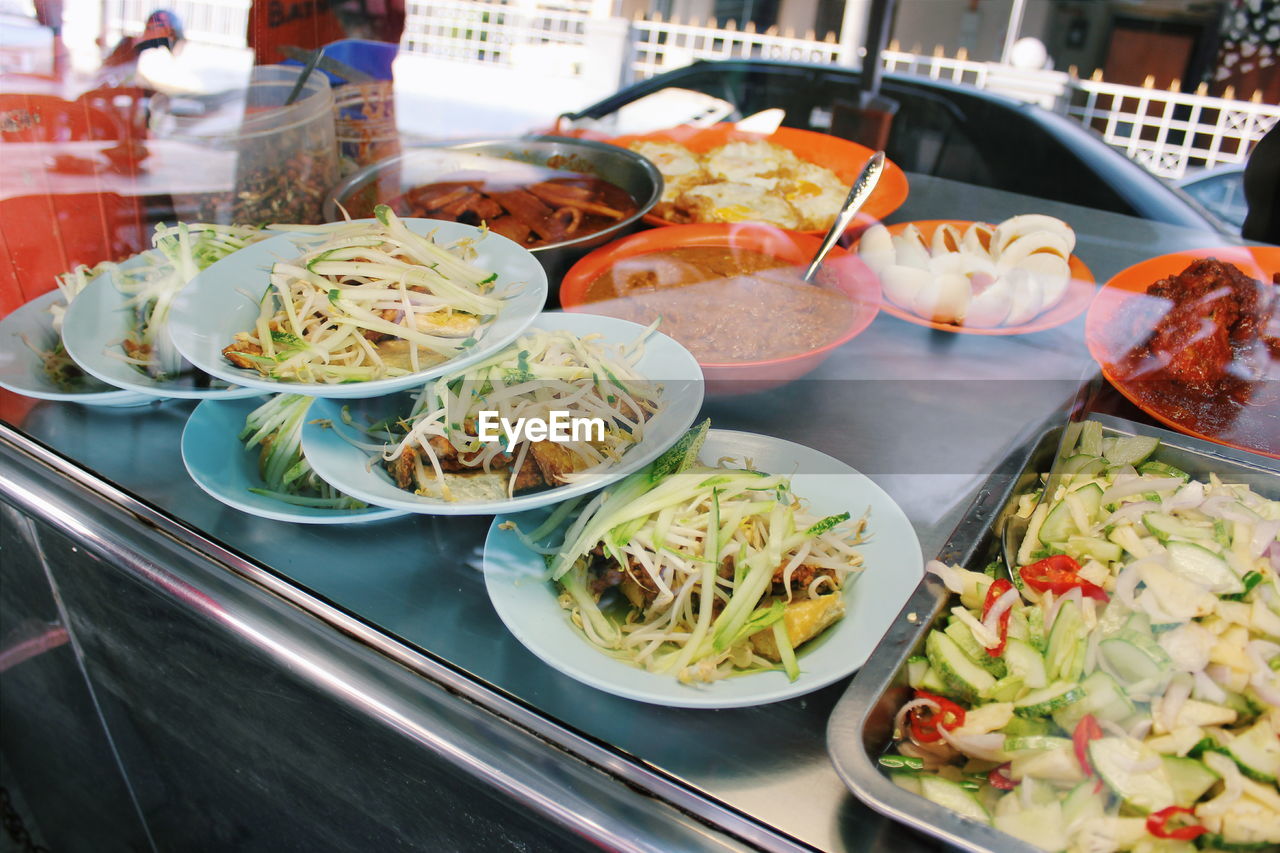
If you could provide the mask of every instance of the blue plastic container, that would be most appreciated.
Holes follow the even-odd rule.
[[[324,56],[344,63],[377,79],[389,81],[393,79],[392,65],[398,51],[398,44],[362,39],[345,39],[330,43],[322,48]],[[350,81],[318,68],[316,70],[325,74],[332,86],[336,87]],[[283,64],[300,65],[304,64],[290,58]]]

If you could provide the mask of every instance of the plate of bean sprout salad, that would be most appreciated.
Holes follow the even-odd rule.
[[[170,326],[174,344],[191,363],[222,380],[266,391],[344,398],[367,397],[402,390],[485,359],[511,342],[541,312],[547,293],[546,274],[532,253],[496,233],[461,223],[398,218],[387,206],[377,207],[377,218],[305,227],[238,252],[201,273],[174,301]]]
[[[156,398],[109,385],[84,372],[68,355],[62,339],[62,322],[67,306],[91,280],[111,265],[105,264],[97,268],[82,266],[57,277],[57,288],[34,298],[0,320],[0,386],[19,394],[38,399],[75,402],[87,405],[128,406],[151,402]]]
[[[839,460],[792,442],[744,432],[710,430],[704,421],[654,462],[595,495],[551,509],[496,517],[486,543],[483,566],[488,593],[502,621],[531,652],[560,672],[603,691],[634,700],[676,707],[703,708],[745,707],[792,698],[831,684],[861,667],[924,574],[919,540],[905,514],[877,484]]]
[[[219,501],[242,512],[274,520],[311,524],[344,524],[373,521],[405,515],[400,511],[373,506],[347,495],[320,479],[301,454],[301,429],[316,398],[291,394],[232,400],[204,400],[191,414],[182,433],[181,453],[186,470],[199,487]]]
[[[318,399],[303,427],[303,452],[316,472],[334,486],[371,504],[427,514],[486,514],[535,508],[594,491],[648,464],[681,437],[696,417],[703,399],[702,371],[689,351],[656,329],[621,320],[577,314],[544,313],[513,342],[484,360],[424,384],[416,391],[360,400]]]
[[[228,384],[198,369],[184,359],[170,335],[173,304],[179,293],[201,272],[221,260],[269,239],[273,232],[255,227],[182,222],[157,225],[152,238],[153,248],[115,264],[105,265],[68,304],[62,325],[64,347],[70,358],[91,376],[117,387],[153,397],[234,399],[261,393],[252,389]]]

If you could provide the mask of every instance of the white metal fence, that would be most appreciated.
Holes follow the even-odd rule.
[[[723,29],[713,22],[709,25],[688,23],[663,22],[660,15],[650,19],[637,19],[631,26],[633,56],[632,73],[636,79],[642,79],[701,60],[715,60],[735,58],[750,58],[825,63],[833,63],[840,59],[841,48],[832,34],[824,41],[817,41],[811,33],[802,38],[790,34],[781,36],[774,30],[759,33],[751,23],[739,31],[732,21]]]
[[[1113,84],[1092,80],[1079,80],[1074,83],[1065,112],[1100,133],[1105,141],[1159,176],[1180,179],[1190,168],[1243,163],[1252,147],[1280,120],[1280,106],[1263,104],[1259,101],[1242,101]]]
[[[587,42],[587,22],[593,11],[593,3],[570,0],[563,2],[512,3],[501,0],[409,0],[402,50],[440,58],[511,66],[524,45],[558,45],[580,47]]]

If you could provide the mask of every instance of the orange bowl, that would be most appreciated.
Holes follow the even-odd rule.
[[[626,135],[607,141],[624,148],[637,141],[666,141],[678,143],[699,154],[734,141],[765,140],[790,150],[803,160],[831,169],[847,187],[851,187],[866,162],[874,152],[862,145],[827,134],[783,127],[768,135],[738,130],[734,124],[720,124],[705,128],[685,126],[639,135]],[[884,218],[901,206],[908,196],[908,183],[904,171],[886,158],[885,168],[874,191],[846,232],[857,232]],[[647,214],[643,220],[653,225],[668,226],[677,224],[653,214]],[[820,236],[825,235],[825,230],[800,232]]]
[[[1196,259],[1213,258],[1234,265],[1247,275],[1268,283],[1280,270],[1280,246],[1223,246],[1174,252],[1137,263],[1114,275],[1099,291],[1086,316],[1085,339],[1089,351],[1109,382],[1136,406],[1155,419],[1180,432],[1223,445],[1280,459],[1280,397],[1274,380],[1256,381],[1253,395],[1235,411],[1222,429],[1212,432],[1199,428],[1175,407],[1140,394],[1142,375],[1124,375],[1119,364],[1133,347],[1144,344],[1156,323],[1168,312],[1168,301],[1147,295],[1147,287],[1162,279],[1179,274]],[[1278,361],[1272,358],[1273,371]]]
[[[937,322],[922,317],[895,304],[885,297],[882,306],[885,312],[905,321],[937,330],[963,334],[986,335],[1017,335],[1043,331],[1063,325],[1079,316],[1089,305],[1095,294],[1095,278],[1087,266],[1073,253],[1068,262],[1071,273],[1071,280],[1063,297],[1054,307],[1022,324],[984,328]],[[926,243],[931,240],[936,229],[944,225],[953,225],[962,231],[973,225],[974,221],[945,219],[898,223],[886,227],[891,235],[899,235],[912,224],[918,227]]]
[[[821,243],[818,237],[787,231],[762,223],[678,225],[636,233],[594,251],[577,262],[564,277],[559,293],[564,310],[583,313],[597,313],[585,298],[588,286],[620,260],[679,248],[702,247],[728,248],[764,253],[798,267],[806,267]],[[737,394],[760,391],[790,382],[812,371],[842,345],[866,329],[880,308],[880,287],[872,271],[853,255],[835,246],[822,264],[834,285],[849,298],[855,308],[849,326],[835,339],[809,351],[779,358],[744,362],[701,362],[709,394]]]

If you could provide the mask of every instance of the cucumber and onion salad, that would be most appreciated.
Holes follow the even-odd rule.
[[[156,379],[170,379],[182,373],[186,364],[166,332],[173,299],[199,272],[242,248],[273,236],[272,232],[251,226],[222,225],[207,223],[181,223],[174,225],[157,224],[151,243],[158,254],[141,254],[139,265],[117,270],[116,287],[128,297],[124,305],[133,312],[132,327],[122,342],[120,351],[110,350],[109,355],[123,360]]]
[[[364,509],[369,505],[339,491],[318,476],[303,455],[301,445],[302,428],[315,397],[294,394],[277,394],[249,413],[238,439],[249,449],[259,449],[258,471],[267,488],[251,488],[251,492],[293,505],[338,510]]]
[[[561,586],[560,602],[585,637],[605,653],[653,672],[666,673],[685,683],[699,683],[781,668],[793,682],[801,673],[796,648],[818,636],[843,615],[842,587],[864,564],[856,546],[866,541],[868,520],[845,513],[819,518],[808,511],[802,496],[792,493],[789,477],[721,464],[713,468],[697,461],[710,422],[703,421],[652,464],[597,494],[577,515],[557,545],[544,542],[572,516],[574,505],[562,504],[537,531],[517,533],[528,546],[547,556],[549,578]]]
[[[469,238],[445,245],[412,231],[386,205],[379,205],[374,222],[347,222],[310,229],[326,239],[295,259],[273,264],[254,328],[238,333],[223,353],[231,363],[273,379],[312,383],[337,383],[365,381],[408,375],[447,361],[474,346],[483,327],[498,312],[505,297],[492,293],[498,274],[474,265],[476,239]]]
[[[896,753],[880,760],[896,784],[1047,850],[1176,853],[1195,850],[1280,850],[1280,586],[1280,503],[1212,475],[1204,482],[1153,458],[1158,440],[1142,436],[1103,438],[1100,425],[1088,421],[1056,494],[1037,506],[1038,494],[1022,496],[1018,510],[1030,520],[1011,581],[998,562],[979,573],[934,561],[928,567],[958,598],[946,623],[927,634],[924,656],[908,660],[908,680],[915,693],[895,719]]]

